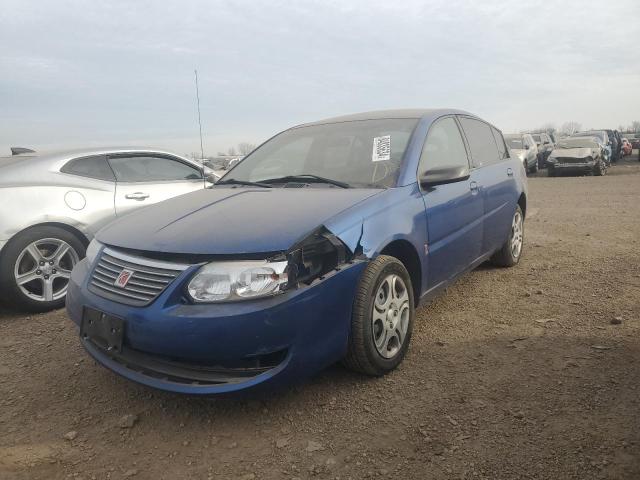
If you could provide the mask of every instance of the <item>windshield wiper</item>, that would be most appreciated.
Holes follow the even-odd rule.
[[[280,177],[261,180],[261,183],[265,184],[276,183],[303,182],[324,183],[336,186],[342,188],[351,188],[350,184],[340,181],[331,179],[316,175],[310,174],[300,174],[298,175],[291,175]]]
[[[272,188],[272,185],[260,182],[255,182],[240,180],[232,178],[227,179],[223,179],[215,183],[214,185],[237,185],[256,186],[264,188]]]

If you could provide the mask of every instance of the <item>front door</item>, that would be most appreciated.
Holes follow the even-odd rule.
[[[483,232],[482,227],[483,202],[479,186],[475,178],[475,173],[472,169],[469,180],[436,186],[423,191],[427,220],[428,237],[427,254],[427,282],[429,291],[438,286],[465,270],[480,256]],[[455,117],[446,117],[438,120],[430,127],[422,152],[418,174],[420,178],[424,172],[434,168],[463,166],[470,167],[466,149]]]
[[[127,154],[109,156],[109,162],[116,176],[115,209],[118,217],[132,210],[200,189],[204,188],[204,182],[202,174],[198,169],[179,160],[168,156],[140,155]]]

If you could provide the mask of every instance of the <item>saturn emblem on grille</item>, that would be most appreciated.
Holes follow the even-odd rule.
[[[134,271],[127,269],[123,269],[115,280],[114,285],[121,288],[125,288],[127,284],[133,275]]]

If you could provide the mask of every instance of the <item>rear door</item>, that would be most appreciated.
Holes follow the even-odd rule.
[[[506,239],[511,227],[511,222],[517,200],[517,188],[515,180],[516,168],[521,168],[519,162],[511,160],[502,135],[497,129],[480,120],[463,116],[460,120],[471,150],[473,163],[476,168],[484,205],[484,223],[482,247],[482,254],[489,254],[498,249]]]
[[[202,171],[196,167],[180,160],[176,157],[148,154],[119,154],[109,156],[109,163],[116,177],[115,207],[116,215],[120,216],[132,210],[200,189],[204,188],[204,181]]]
[[[432,289],[465,270],[480,256],[482,241],[482,227],[483,201],[472,168],[470,179],[458,182],[436,186],[422,191],[426,209],[428,236],[428,251],[427,255],[428,289]],[[422,151],[418,174],[419,179],[426,170],[439,167],[454,167],[463,166],[471,168],[463,139],[455,117],[449,116],[437,120],[430,128]]]

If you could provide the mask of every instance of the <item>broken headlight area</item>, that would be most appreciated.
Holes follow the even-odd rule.
[[[288,260],[289,285],[291,289],[301,284],[310,285],[315,279],[320,279],[329,273],[340,268],[344,264],[352,261],[356,255],[350,251],[342,241],[325,228],[321,227],[313,232],[291,249],[286,255]]]
[[[301,285],[310,285],[314,280],[319,279],[352,260],[354,256],[338,238],[323,227],[313,232],[287,252],[265,260],[216,261],[205,264],[196,273],[188,284],[187,289],[190,299],[196,303],[208,303],[229,302],[269,297],[296,288]]]

